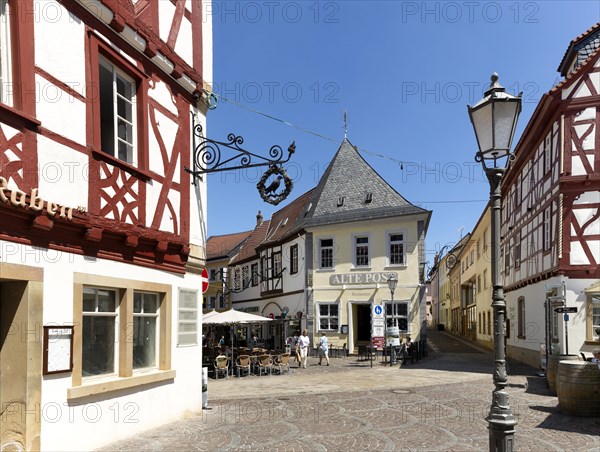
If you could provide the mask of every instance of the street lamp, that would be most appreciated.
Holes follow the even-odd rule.
[[[475,161],[481,163],[490,185],[491,233],[491,251],[492,305],[494,316],[494,360],[495,364],[493,378],[495,388],[492,393],[492,404],[487,418],[489,433],[489,451],[512,451],[514,447],[514,435],[517,422],[511,411],[506,390],[507,382],[505,351],[505,325],[506,305],[504,300],[503,287],[500,281],[500,267],[499,262],[500,246],[501,183],[509,161],[514,158],[510,150],[518,117],[521,111],[521,94],[516,97],[506,93],[504,88],[498,83],[498,73],[491,75],[491,83],[483,98],[472,107],[468,105],[468,110],[478,143],[479,150],[476,154]]]
[[[393,273],[392,275],[390,275],[387,282],[388,282],[388,286],[391,294],[392,314],[395,320],[395,326],[398,327],[397,318],[395,310],[394,299],[394,292],[396,288],[398,282],[396,277]]]

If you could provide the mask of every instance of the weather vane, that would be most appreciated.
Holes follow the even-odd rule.
[[[293,187],[293,183],[282,165],[290,160],[296,149],[295,142],[291,143],[287,150],[288,154],[284,160],[284,150],[278,145],[271,146],[266,157],[248,151],[241,147],[244,142],[243,137],[230,133],[227,137],[228,141],[224,142],[209,139],[203,136],[203,129],[196,116],[192,113],[193,127],[193,169],[186,168],[184,169],[194,177],[192,183],[196,186],[196,179],[202,180],[202,175],[216,172],[265,166],[269,166],[268,170],[264,173],[257,185],[260,195],[265,202],[276,205],[288,197]],[[230,151],[234,154],[228,157],[222,154],[222,148]],[[237,165],[230,165],[237,160]]]

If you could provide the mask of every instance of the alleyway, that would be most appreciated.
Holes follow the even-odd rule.
[[[265,450],[408,450],[487,450],[488,432],[485,420],[493,387],[491,376],[492,357],[489,352],[476,348],[444,332],[431,331],[429,335],[430,351],[428,358],[401,368],[386,366],[379,361],[357,361],[356,357],[332,358],[330,367],[319,366],[316,358],[310,358],[308,370],[292,368],[290,374],[258,377],[231,378],[209,382],[209,405],[212,409],[123,441],[109,445],[102,450]],[[535,376],[537,369],[510,362],[509,389],[513,411],[518,420],[516,439],[519,450],[550,450],[587,451],[600,449],[600,419],[578,418],[563,415],[557,408],[557,399],[548,394],[545,379]]]

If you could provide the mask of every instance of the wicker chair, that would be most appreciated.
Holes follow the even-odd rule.
[[[290,353],[284,353],[279,355],[278,355],[275,360],[274,365],[278,367],[279,371],[279,374],[283,374],[284,369],[287,369],[288,373],[290,369],[289,358],[290,360]]]
[[[250,356],[246,355],[239,355],[236,360],[235,366],[236,365],[238,379],[241,375],[241,372],[246,372],[247,375],[250,375],[251,368],[250,364]]]
[[[229,368],[228,366],[229,360],[228,356],[220,355],[215,358],[215,378],[217,379],[219,378],[219,374],[224,373],[225,375],[226,379],[229,373]]]
[[[265,370],[265,373],[268,369],[270,375],[271,373],[272,375],[273,361],[271,355],[267,354],[263,354],[258,357],[258,365],[259,375],[262,375],[262,371]]]

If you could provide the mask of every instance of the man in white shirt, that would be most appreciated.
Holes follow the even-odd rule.
[[[300,350],[300,354],[301,364],[303,368],[307,368],[307,363],[308,349],[310,342],[307,329],[305,329],[298,339],[298,345]]]

